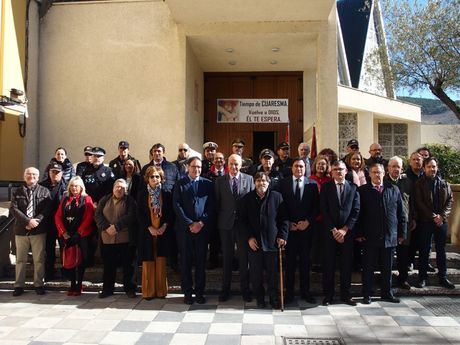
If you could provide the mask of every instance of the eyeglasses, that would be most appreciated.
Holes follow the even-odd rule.
[[[61,172],[60,170],[50,170],[50,173],[57,174]]]
[[[239,148],[243,148],[245,146],[241,145],[233,145],[233,147]]]
[[[90,153],[86,153],[83,155],[88,156],[92,156],[92,154]]]
[[[162,177],[159,175],[152,175],[148,177],[151,179],[159,179]]]
[[[189,149],[181,148],[178,150],[181,152],[187,152],[188,150]]]

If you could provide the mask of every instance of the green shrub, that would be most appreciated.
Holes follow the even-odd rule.
[[[442,174],[442,177],[450,183],[453,184],[460,184],[460,151],[453,148],[451,146],[439,144],[428,144],[424,146],[426,146],[430,151],[432,155],[438,159],[439,163],[439,168]]]

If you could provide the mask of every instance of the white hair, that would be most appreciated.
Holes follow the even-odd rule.
[[[394,156],[389,159],[389,163],[393,162],[391,161],[396,161],[398,164],[399,165],[402,167],[403,165],[403,160],[398,156]]]

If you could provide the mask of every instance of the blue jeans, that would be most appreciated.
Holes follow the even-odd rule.
[[[419,232],[419,256],[420,254],[419,263],[419,280],[426,280],[428,276],[427,272],[429,261],[429,255],[431,246],[431,242],[434,234],[436,254],[436,261],[438,272],[438,278],[442,279],[446,278],[447,271],[446,266],[446,253],[445,248],[447,231],[448,225],[445,221],[440,227],[436,226],[434,222],[430,221],[431,222],[419,222],[417,229]]]

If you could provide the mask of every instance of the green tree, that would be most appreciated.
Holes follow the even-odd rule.
[[[425,146],[430,150],[431,155],[437,158],[439,162],[439,168],[441,172],[444,179],[451,183],[456,184],[460,184],[460,151],[456,150],[448,145],[434,144],[429,144]]]
[[[396,86],[415,91],[424,89],[428,87],[431,92],[454,112],[460,120],[460,107],[446,93],[460,90],[460,23],[459,19],[460,7],[460,0],[382,0],[382,10],[385,24],[386,38],[390,59],[390,67]]]

